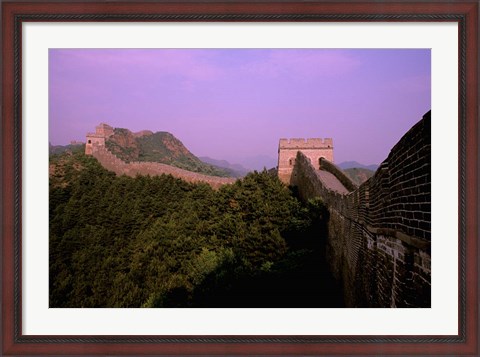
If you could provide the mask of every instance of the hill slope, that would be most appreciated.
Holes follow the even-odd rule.
[[[230,176],[237,177],[244,177],[250,170],[247,169],[239,164],[232,164],[225,160],[219,160],[213,159],[209,157],[199,157],[200,160],[206,163],[222,169],[224,169],[232,175]]]
[[[359,185],[366,181],[371,177],[373,176],[375,172],[371,170],[364,168],[349,168],[343,170],[348,177],[355,183]]]
[[[119,128],[115,128],[114,133],[106,142],[106,148],[118,157],[127,162],[135,161],[152,162],[158,162],[181,168],[189,171],[201,173],[208,175],[227,177],[232,175],[228,171],[203,162],[189,151],[175,136],[168,132],[159,132],[143,131],[138,133],[134,133],[127,129]]]
[[[60,145],[55,145],[49,144],[49,155],[58,155],[63,153],[66,152],[74,153],[79,152],[84,152],[85,150],[85,144],[74,144],[76,145],[69,144],[64,146]]]
[[[357,168],[361,168],[370,170],[375,171],[380,166],[376,164],[368,165],[364,165],[355,161],[347,161],[339,164],[337,164],[337,166],[344,170],[346,169]]]
[[[318,234],[324,231],[326,208],[319,200],[311,200],[306,204],[298,200],[284,184],[266,172],[251,173],[234,184],[215,190],[204,184],[192,184],[169,175],[128,177],[118,176],[102,167],[96,159],[81,152],[50,156],[49,216],[49,306],[53,308],[135,308],[146,307],[199,308],[342,307],[342,297],[321,256],[322,248],[319,244]]]

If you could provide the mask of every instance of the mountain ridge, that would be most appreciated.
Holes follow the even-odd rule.
[[[122,128],[115,128],[112,135],[108,137],[105,143],[106,147],[109,151],[120,159],[126,162],[157,162],[173,166],[193,172],[214,176],[227,177],[233,176],[229,171],[209,164],[202,161],[187,149],[182,142],[171,133],[164,131],[154,132],[147,130],[134,133],[128,129]]]
[[[370,170],[365,168],[358,168],[354,168],[342,169],[342,170],[355,184],[360,185],[366,181],[370,178],[375,174],[375,171]]]
[[[367,169],[372,171],[376,171],[377,170],[379,166],[378,164],[374,164],[366,165],[360,163],[356,161],[344,161],[344,162],[337,164],[336,165],[343,170],[353,168],[360,168]]]
[[[233,164],[226,160],[216,159],[206,156],[202,156],[197,158],[201,159],[200,160],[208,164],[227,170],[232,173],[232,176],[237,177],[242,177],[252,170],[248,169],[243,166],[239,164]]]

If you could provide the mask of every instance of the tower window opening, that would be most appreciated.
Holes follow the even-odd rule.
[[[91,140],[88,140],[88,144],[91,144]]]

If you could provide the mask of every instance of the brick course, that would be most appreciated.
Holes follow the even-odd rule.
[[[310,160],[313,165],[319,168],[321,158],[325,158],[331,162],[333,162],[333,140],[330,138],[320,139],[322,138],[295,139],[282,139],[279,140],[278,157],[278,175],[281,181],[287,184],[287,185],[291,183],[291,177],[295,163],[296,154],[299,150]]]
[[[356,189],[344,195],[327,187],[317,174],[317,169],[302,152],[298,151],[291,177],[291,184],[297,187],[302,198],[321,197],[329,209],[330,217],[328,225],[327,250],[327,259],[336,278],[343,281],[346,305],[352,307],[429,307],[431,298],[430,287],[430,241],[431,193],[430,111],[419,122],[410,129],[392,149],[388,157],[380,166],[373,177]],[[335,173],[336,167],[332,164],[322,164],[322,169]]]
[[[105,169],[115,172],[118,175],[125,175],[133,177],[140,175],[148,175],[152,176],[165,174],[169,174],[173,176],[184,180],[188,182],[203,182],[208,184],[214,188],[218,188],[223,185],[233,183],[237,180],[234,178],[230,178],[210,176],[181,169],[176,167],[160,163],[152,162],[131,162],[127,163],[117,157],[109,151],[102,145],[92,145],[91,153],[98,160]]]

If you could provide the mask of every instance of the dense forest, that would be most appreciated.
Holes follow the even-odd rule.
[[[331,307],[342,306],[341,295],[327,272],[322,256],[323,241],[328,213],[321,201],[315,200],[303,203],[295,197],[295,193],[266,171],[252,173],[234,183],[215,190],[205,184],[191,184],[167,175],[158,176],[118,177],[102,168],[96,160],[79,152],[51,156],[50,164],[50,241],[50,307]]]

